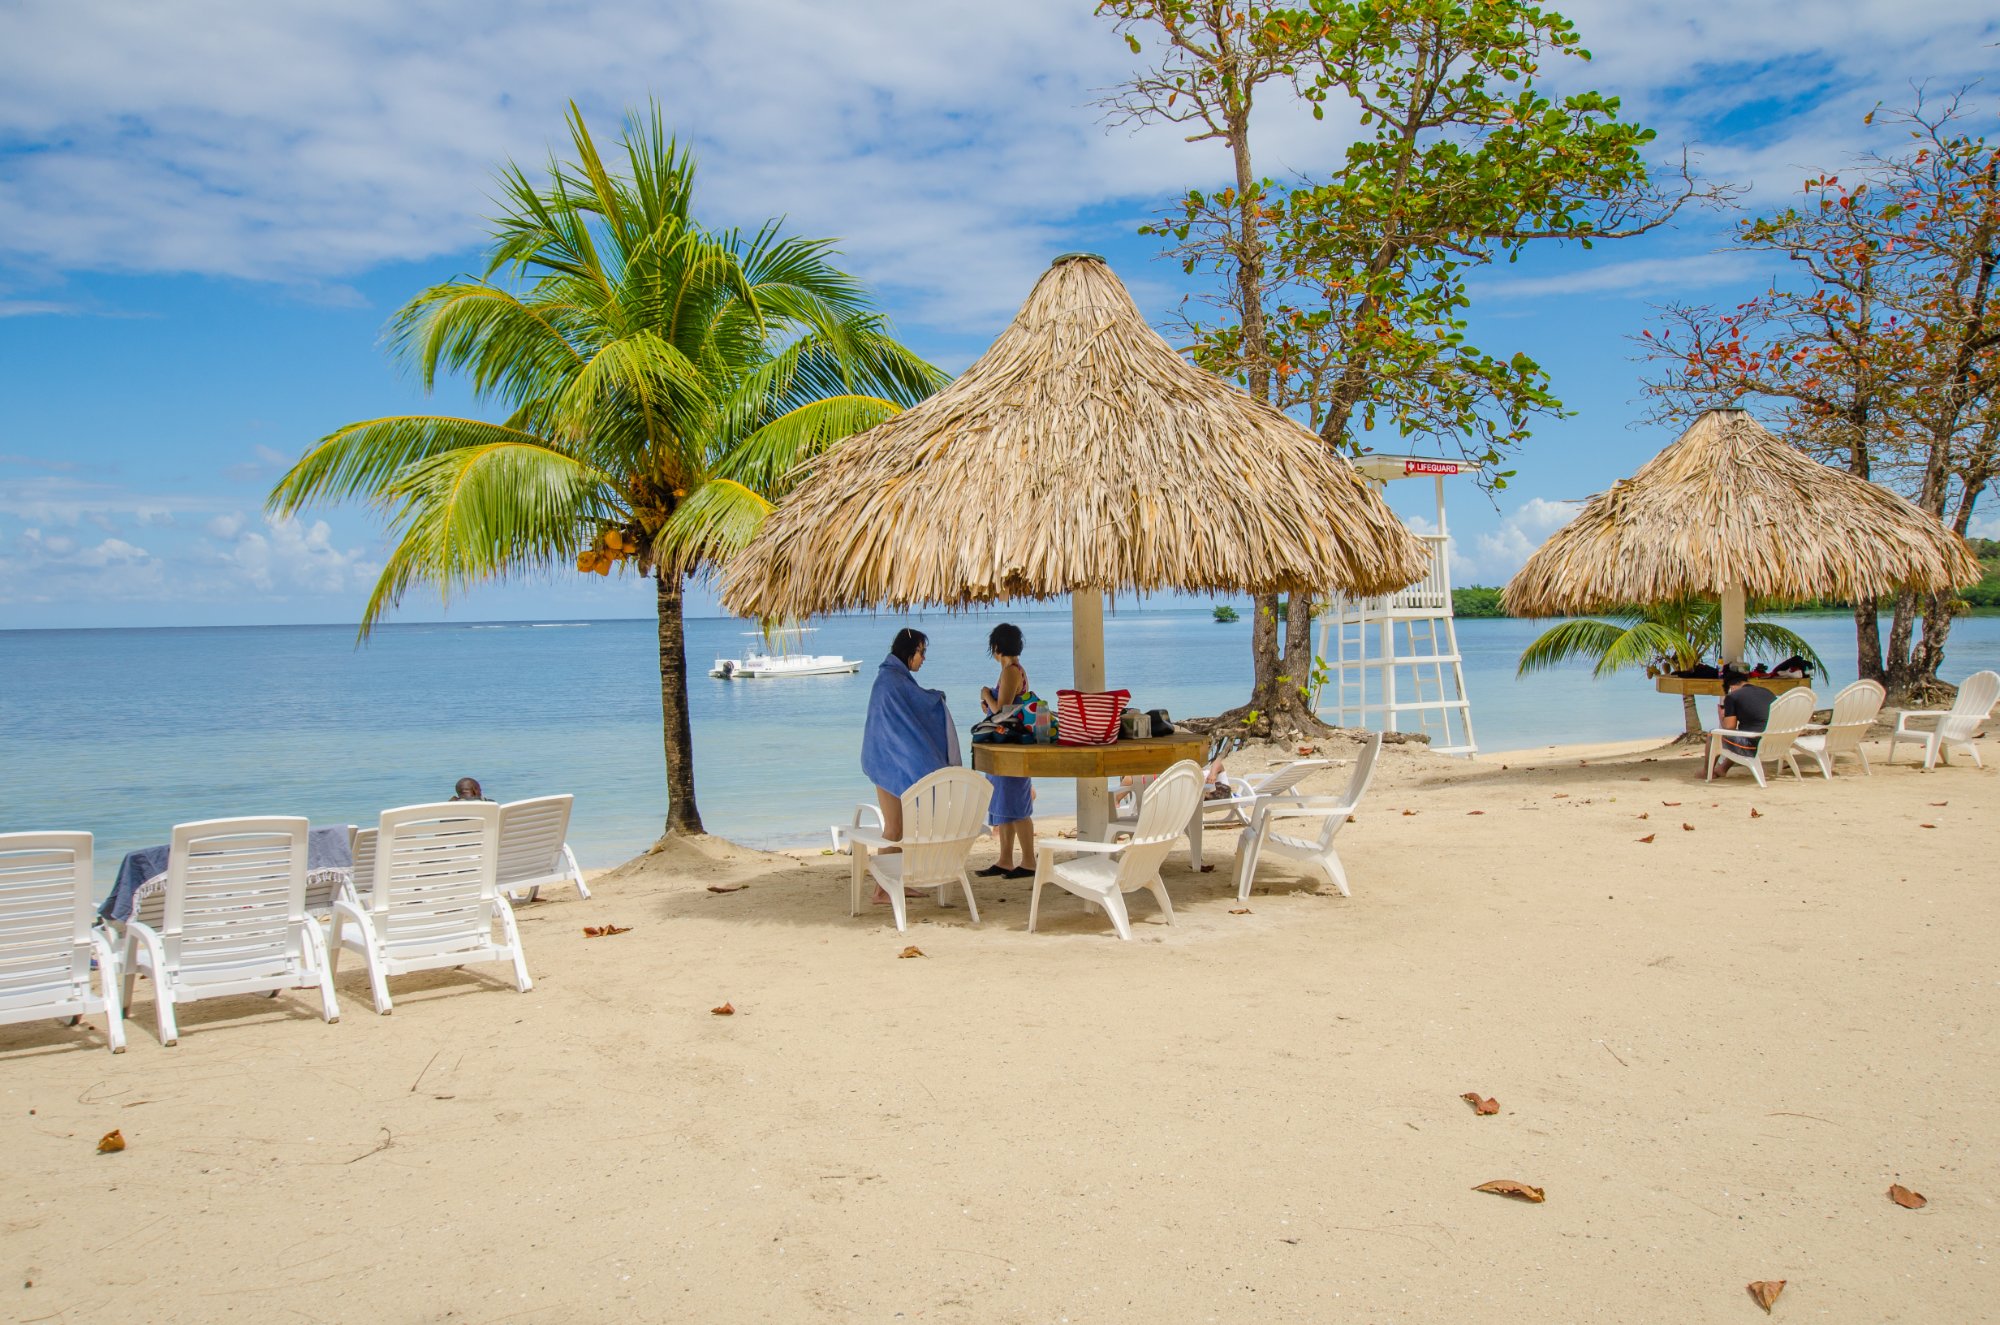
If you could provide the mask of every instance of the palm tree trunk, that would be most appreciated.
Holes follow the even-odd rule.
[[[664,567],[655,570],[663,736],[668,804],[664,833],[665,837],[704,834],[695,798],[694,766],[685,651],[682,576]]]
[[[1693,741],[1701,739],[1704,733],[1695,696],[1691,694],[1683,693],[1684,721],[1684,737],[1688,740]]]

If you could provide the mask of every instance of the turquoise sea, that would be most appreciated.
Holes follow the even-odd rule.
[[[475,775],[497,800],[568,790],[578,797],[571,839],[586,867],[616,864],[656,837],[664,801],[654,623],[648,619],[587,622],[387,625],[359,650],[350,626],[0,632],[0,830],[85,829],[97,834],[98,871],[107,881],[124,851],[165,840],[174,822],[238,814],[303,814],[318,822],[372,822],[381,808],[448,796],[457,777]],[[807,647],[863,660],[858,675],[728,683],[704,675],[715,657],[740,655],[755,643],[733,619],[688,622],[700,808],[709,830],[759,846],[813,843],[869,789],[858,772],[859,731],[874,667],[905,620],[932,636],[922,680],[949,693],[961,727],[977,716],[977,689],[994,678],[983,642],[993,622],[1010,619],[1024,628],[1030,681],[1046,695],[1069,683],[1069,614],[1046,609],[912,617],[856,616],[822,622]],[[1484,750],[1668,735],[1680,729],[1679,705],[1637,674],[1595,682],[1583,667],[1517,681],[1514,660],[1545,623],[1474,619],[1457,623],[1478,740]],[[1216,624],[1205,607],[1118,610],[1107,621],[1108,676],[1142,707],[1165,707],[1178,716],[1211,714],[1240,702],[1249,689],[1248,623]],[[1946,676],[2000,665],[2000,617],[1962,619],[1953,631]],[[1824,695],[1853,678],[1853,635],[1848,617],[1789,617],[1834,669]],[[1069,783],[1042,783],[1038,808],[1050,814],[1073,810]]]

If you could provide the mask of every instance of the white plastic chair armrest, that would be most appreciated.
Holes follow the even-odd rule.
[[[1335,814],[1352,814],[1357,807],[1339,797],[1285,797],[1265,797],[1257,807],[1258,814],[1267,819],[1303,817],[1325,817]]]
[[[1110,854],[1123,849],[1125,844],[1092,841],[1083,839],[1037,838],[1035,842],[1037,852],[1076,853],[1088,853]]]
[[[1951,716],[1950,711],[1930,710],[1900,710],[1896,727],[1898,731],[1908,730],[1906,725],[1908,720],[1912,718],[1919,718],[1940,719]]]
[[[849,830],[846,835],[848,842],[852,845],[859,845],[877,849],[901,845],[901,842],[889,840],[879,829],[866,829],[857,827]]]

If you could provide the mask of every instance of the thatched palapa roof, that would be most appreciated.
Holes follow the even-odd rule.
[[[1707,410],[1677,439],[1632,476],[1590,500],[1576,519],[1550,537],[1505,587],[1503,602],[1511,615],[1551,616],[1717,595],[1740,584],[1749,597],[1786,601],[1823,597],[1862,598],[1906,590],[1940,593],[1976,582],[1983,571],[1963,539],[1903,498],[1854,475],[1822,465],[1769,433],[1742,409]]]
[[[1042,276],[1021,311],[983,356],[941,392],[821,456],[724,575],[722,599],[731,612],[764,619],[799,618],[850,608],[958,607],[1010,598],[1046,598],[1079,591],[1387,592],[1410,583],[1427,570],[1427,552],[1363,480],[1308,430],[1183,359],[1147,325],[1122,284],[1099,257],[1066,254]]]

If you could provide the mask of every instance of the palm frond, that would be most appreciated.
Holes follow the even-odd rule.
[[[1517,676],[1550,669],[1575,659],[1600,656],[1617,646],[1619,640],[1629,633],[1630,627],[1602,620],[1580,619],[1563,622],[1541,634],[1524,650],[1517,667]]]
[[[542,438],[510,426],[444,416],[395,416],[350,424],[326,436],[300,458],[273,488],[266,505],[273,514],[289,515],[312,503],[351,500],[381,502],[409,467],[452,452],[490,446],[514,444],[545,445]]]
[[[820,454],[834,444],[900,413],[902,408],[894,402],[871,396],[836,396],[803,403],[763,425],[732,447],[714,469],[717,476],[740,482],[766,494],[781,495],[800,464]]]
[[[770,501],[743,484],[727,479],[711,479],[687,496],[653,541],[657,559],[688,572],[725,563],[748,543],[774,507]]]

